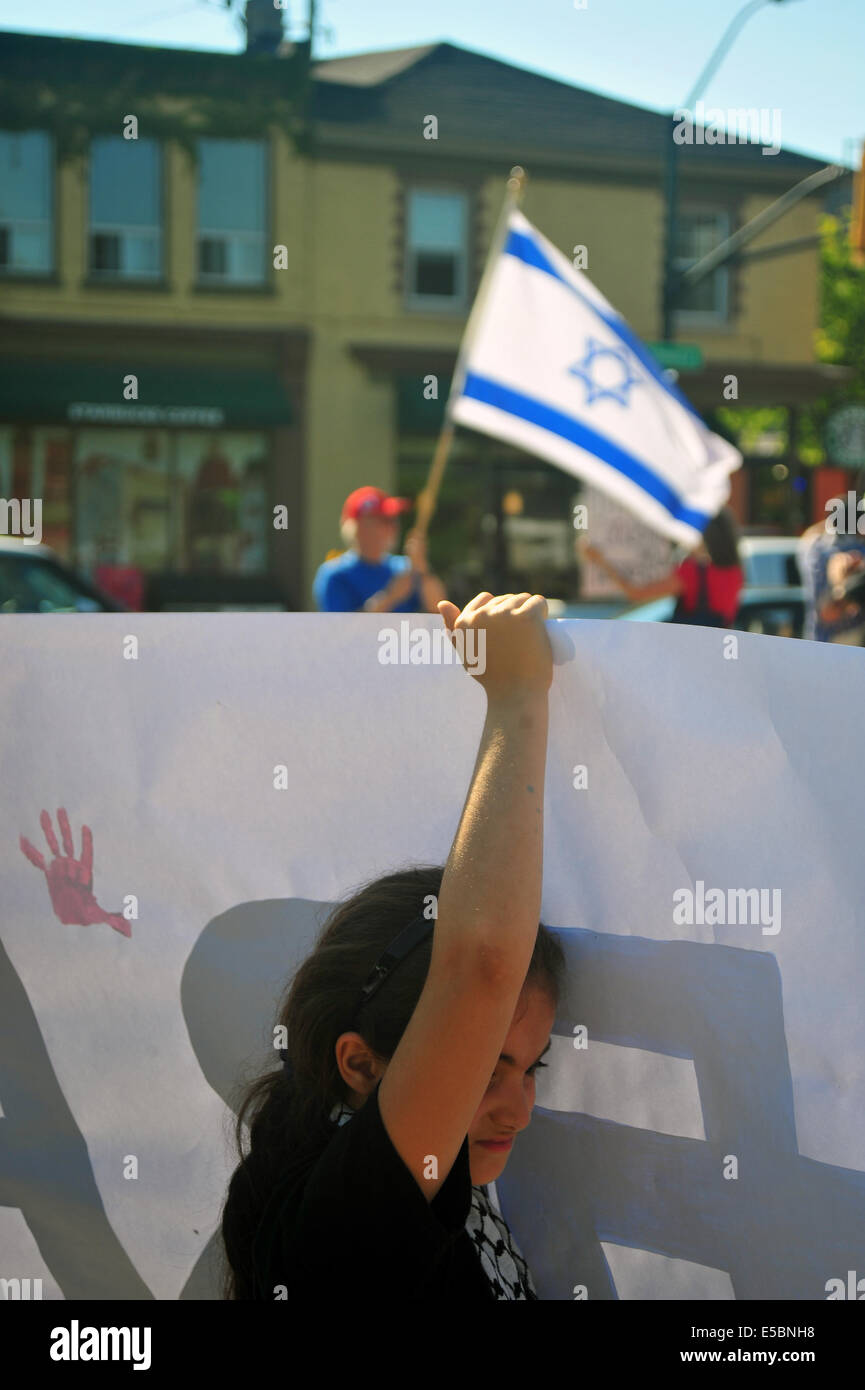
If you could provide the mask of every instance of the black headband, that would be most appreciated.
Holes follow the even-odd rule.
[[[434,929],[435,921],[420,914],[393,940],[379,958],[363,985],[354,1017],[355,1029],[362,1009],[381,987],[399,963]],[[285,1049],[279,1049],[285,1075],[289,1080],[293,1078],[293,1068]]]
[[[362,988],[358,1005],[355,1014],[356,1022],[363,1008],[381,987],[399,963],[434,929],[435,921],[420,914],[390,943],[373,968]]]

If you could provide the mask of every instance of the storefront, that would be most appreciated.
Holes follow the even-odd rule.
[[[206,576],[218,580],[219,595],[242,602],[252,579],[268,579],[292,608],[301,592],[298,497],[301,475],[298,409],[301,381],[271,368],[145,364],[133,371],[134,355],[127,353],[112,367],[103,361],[5,362],[0,370],[0,497],[42,499],[42,540],[81,573],[127,600],[134,595],[137,574],[143,595],[169,577],[200,576],[199,592],[207,594]],[[273,506],[286,504],[292,535],[273,527]]]

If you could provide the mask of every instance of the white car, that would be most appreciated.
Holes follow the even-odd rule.
[[[745,573],[745,588],[763,589],[770,588],[799,588],[802,584],[797,557],[799,538],[792,536],[777,537],[747,536],[739,539],[739,551]]]

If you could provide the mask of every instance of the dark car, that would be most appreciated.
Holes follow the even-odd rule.
[[[732,628],[736,630],[776,636],[801,637],[804,623],[805,607],[804,589],[784,584],[783,586],[745,588],[742,592],[739,609]],[[623,619],[634,621],[670,622],[675,608],[675,600],[671,595],[629,608],[620,615]]]
[[[109,612],[125,611],[123,606],[97,589],[63,562],[57,554],[47,546],[26,544],[18,539],[0,538],[0,614],[16,613]]]

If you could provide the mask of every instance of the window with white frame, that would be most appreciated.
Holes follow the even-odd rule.
[[[266,276],[267,143],[259,140],[203,139],[200,144],[198,215],[198,273],[201,284],[261,284]]]
[[[715,248],[731,234],[731,221],[729,212],[725,210],[691,207],[680,211],[677,221],[676,255],[673,268],[680,273],[688,269]],[[676,312],[684,321],[725,323],[729,317],[729,267],[721,266],[691,287],[682,286],[676,301]]]
[[[469,202],[468,193],[426,189],[411,189],[407,196],[406,225],[406,299],[409,307],[428,310],[465,308],[467,295]]]
[[[0,273],[32,275],[47,274],[53,269],[52,203],[53,153],[51,138],[45,131],[0,132]]]
[[[145,138],[130,140],[119,137],[100,137],[92,141],[90,155],[90,200],[89,267],[92,278],[150,279],[160,277],[162,270],[161,160],[158,142]]]

